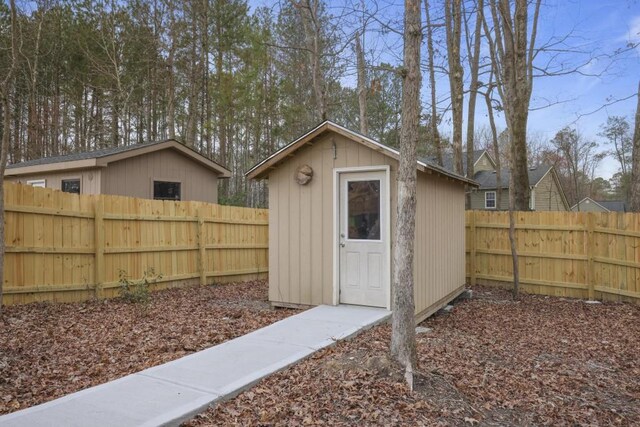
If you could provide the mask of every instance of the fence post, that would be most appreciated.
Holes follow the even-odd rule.
[[[199,251],[198,264],[200,283],[201,286],[206,286],[206,271],[205,267],[206,253],[205,230],[205,223],[202,211],[202,207],[198,207],[197,211],[198,225],[198,247]]]
[[[471,210],[469,218],[470,218],[470,235],[469,239],[470,243],[470,257],[469,261],[470,269],[470,285],[475,287],[476,283],[476,217],[475,219],[476,214],[475,210]]]
[[[103,285],[105,281],[105,273],[104,250],[105,242],[104,219],[104,202],[100,196],[96,196],[94,200],[94,230],[95,252],[95,290],[97,298],[104,298],[104,292]]]
[[[587,236],[587,274],[588,296],[589,300],[595,300],[595,267],[594,263],[595,241],[594,231],[595,229],[595,213],[591,212],[587,212],[587,220],[586,224]]]

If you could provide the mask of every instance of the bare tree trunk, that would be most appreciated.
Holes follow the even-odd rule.
[[[431,90],[431,113],[430,128],[431,140],[435,148],[437,161],[441,167],[443,164],[443,156],[440,138],[437,126],[438,124],[437,103],[435,74],[434,63],[433,30],[430,17],[429,4],[428,0],[424,0],[426,15],[426,29],[428,53],[428,58],[429,78]]]
[[[359,112],[360,132],[364,135],[368,135],[367,110],[367,87],[366,66],[363,49],[360,40],[360,34],[356,32],[355,43],[355,48],[357,60],[357,87],[359,107]]]
[[[463,68],[461,64],[460,57],[461,27],[461,0],[445,0],[445,10],[447,54],[449,69],[449,77],[451,98],[453,137],[453,151],[454,171],[460,175],[464,175],[462,155],[463,95]]]
[[[631,176],[630,195],[631,193],[630,206],[630,212],[640,212],[640,84],[639,82],[637,98],[638,98],[636,109],[633,139]]]
[[[176,46],[176,27],[174,5],[173,1],[169,1],[168,5],[170,17],[169,40],[170,38],[167,61],[168,82],[167,95],[167,117],[168,139],[175,139],[175,74],[174,65]]]
[[[514,193],[516,210],[529,210],[530,190],[528,176],[527,149],[527,130],[528,112],[533,84],[533,61],[536,53],[535,45],[541,0],[532,1],[534,12],[530,37],[527,33],[529,27],[528,14],[529,0],[515,0],[515,12],[512,17],[510,0],[489,0],[495,35],[495,45],[491,39],[492,37],[485,20],[485,33],[488,38],[493,66],[496,71],[497,86],[505,112],[512,149],[512,175],[514,175]]]
[[[7,162],[11,135],[10,131],[12,118],[11,99],[11,94],[14,84],[14,77],[17,68],[18,46],[17,11],[15,0],[10,0],[11,45],[11,63],[7,72],[0,84],[0,95],[2,103],[3,113],[3,126],[0,150],[0,177],[4,177],[4,174]],[[2,314],[2,307],[4,276],[5,236],[4,183],[4,179],[0,179],[0,317]]]
[[[298,1],[290,0],[295,8],[299,11],[303,25],[305,36],[305,43],[309,58],[309,62],[311,66],[312,82],[319,118],[323,121],[327,120],[328,116],[328,105],[325,82],[323,76],[321,66],[321,57],[320,34],[321,28],[318,19],[318,9],[320,5],[319,0],[302,0]]]
[[[492,135],[492,143],[494,160],[496,165],[496,180],[497,184],[496,193],[496,205],[499,210],[502,205],[502,175],[501,173],[502,169],[499,143],[497,130],[494,118],[492,102],[491,101],[491,82],[489,88],[485,94],[485,99],[489,120],[490,127]]]
[[[391,354],[405,369],[405,377],[410,388],[413,389],[413,373],[417,363],[415,329],[414,274],[414,249],[415,231],[417,142],[419,133],[421,71],[420,73],[421,15],[420,0],[405,0],[404,35],[404,67],[402,71],[403,82],[402,99],[402,124],[400,146],[400,160],[397,183],[398,189],[398,207],[395,234],[393,288],[394,292],[394,301],[392,321]]]
[[[511,173],[509,187],[510,187],[509,196],[509,238],[512,257],[513,273],[513,298],[516,299],[519,297],[519,271],[517,247],[517,242],[515,234],[515,196],[513,191],[514,181],[515,181],[513,172]]]
[[[469,96],[466,143],[467,170],[466,171],[467,177],[473,179],[475,174],[474,167],[474,149],[475,125],[474,121],[475,117],[476,101],[478,90],[479,61],[481,42],[481,34],[483,18],[483,9],[484,5],[483,0],[477,0],[477,6],[475,28],[473,36],[473,52],[471,51],[469,39],[469,34],[468,27],[466,32],[468,43],[469,65],[471,78],[469,92]],[[467,190],[467,207],[471,209],[471,192]]]

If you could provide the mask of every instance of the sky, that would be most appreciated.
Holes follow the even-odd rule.
[[[629,43],[640,43],[640,0],[543,0],[538,30],[537,45],[541,46],[552,40],[568,37],[561,47],[563,51],[553,63],[555,67],[562,66],[568,69],[579,67],[582,74],[573,73],[568,75],[535,78],[529,118],[528,132],[548,142],[562,127],[569,126],[577,129],[584,137],[600,144],[598,151],[610,149],[598,135],[601,126],[610,115],[626,116],[632,125],[637,99],[631,95],[636,94],[640,77],[640,47],[619,55],[613,55],[617,50],[622,49]],[[400,36],[389,31],[382,33],[380,29],[383,23],[399,29],[403,10],[403,0],[326,0],[329,10],[336,15],[342,14],[346,5],[361,5],[363,1],[369,10],[378,9],[376,15],[369,21],[365,44],[369,63],[384,61],[396,65],[401,61],[402,45]],[[595,174],[608,179],[619,170],[617,161],[610,156],[601,163]],[[444,74],[437,78],[437,91],[443,107],[448,104],[448,80]],[[483,102],[477,102],[476,122],[478,127],[489,123]],[[422,95],[427,106],[430,90],[427,85],[428,76],[424,73]],[[276,7],[274,1],[264,0],[251,0],[249,5]],[[450,123],[445,116],[440,130],[445,135],[451,134]],[[543,65],[550,57],[543,53],[533,62],[537,65]],[[345,85],[356,85],[353,71],[343,80]],[[496,117],[499,127],[504,128],[504,117]],[[441,4],[440,0],[432,0],[432,4]]]

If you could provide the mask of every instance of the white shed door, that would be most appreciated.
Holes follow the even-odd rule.
[[[389,298],[389,277],[388,254],[389,246],[388,207],[389,199],[387,185],[386,171],[368,171],[366,172],[352,172],[340,173],[339,186],[339,268],[339,279],[340,303],[382,307],[387,307]]]

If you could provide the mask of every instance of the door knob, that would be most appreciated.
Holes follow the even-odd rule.
[[[340,246],[343,247],[345,247],[345,242],[340,242]]]

